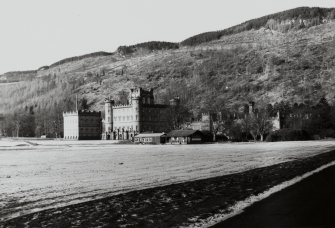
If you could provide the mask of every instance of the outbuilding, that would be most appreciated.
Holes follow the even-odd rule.
[[[135,143],[152,144],[162,144],[166,142],[166,134],[164,133],[143,133],[139,134],[134,137],[134,141]]]
[[[203,134],[198,130],[173,130],[166,135],[167,139],[168,142],[172,144],[190,144],[203,143]]]

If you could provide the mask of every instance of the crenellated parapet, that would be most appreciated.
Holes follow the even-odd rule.
[[[101,115],[101,112],[99,111],[83,110],[79,110],[78,112],[80,116],[82,114],[86,116],[90,115],[93,116]]]
[[[63,112],[63,116],[67,116],[78,115],[78,111],[71,111],[67,112]]]
[[[202,113],[202,118],[209,118],[211,114],[207,112],[203,112],[205,113]]]
[[[75,111],[63,112],[63,116],[68,116],[79,115],[92,116],[96,116],[101,115],[101,112],[99,111],[83,110],[79,110]]]
[[[133,106],[131,105],[126,104],[128,105],[119,104],[121,105],[115,105],[111,108],[116,109],[126,108],[130,108]]]

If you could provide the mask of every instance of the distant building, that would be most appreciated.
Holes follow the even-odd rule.
[[[166,143],[166,134],[164,133],[143,133],[139,134],[134,137],[134,141],[135,143],[152,144],[161,144]]]
[[[216,136],[217,134],[221,134],[223,133],[219,132],[220,127],[219,127],[222,122],[222,114],[221,112],[217,112],[215,113],[202,113],[201,118],[202,119],[198,120],[188,123],[185,124],[183,128],[185,129],[200,130],[203,135],[203,141],[206,142],[211,142],[216,141]]]
[[[195,144],[202,143],[204,142],[203,138],[203,134],[200,131],[196,130],[173,130],[166,135],[167,139],[167,143],[168,142],[172,144]]]
[[[213,132],[213,119],[211,114],[207,113],[202,113],[202,115],[201,120],[192,122],[189,127],[194,130],[205,131]]]
[[[129,91],[128,104],[122,105],[115,105],[114,100],[109,98],[105,100],[105,118],[104,122],[105,126],[105,131],[103,135],[103,139],[122,140],[132,140],[135,135],[145,132],[166,132],[171,130],[170,117],[171,112],[170,105],[155,104],[154,100],[153,89],[149,91],[139,88],[134,88]],[[172,105],[179,102],[172,100]]]
[[[97,140],[101,139],[102,125],[101,116],[101,112],[89,111],[84,111],[78,110],[80,111],[67,112],[63,113],[64,125],[64,139],[71,140]]]

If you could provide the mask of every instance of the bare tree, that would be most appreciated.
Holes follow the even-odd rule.
[[[258,136],[260,136],[260,140],[263,141],[264,141],[264,135],[269,132],[270,132],[273,127],[273,125],[270,117],[268,113],[265,109],[261,109],[256,113],[254,113],[250,114],[251,120],[251,128],[250,132],[253,136],[255,138]]]

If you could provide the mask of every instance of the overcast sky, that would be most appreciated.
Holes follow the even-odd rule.
[[[64,58],[99,51],[114,52],[119,45],[129,45],[152,40],[179,42],[198,33],[223,29],[254,18],[281,11],[301,6],[335,7],[334,0],[284,0],[278,1],[270,0],[143,0],[21,0],[0,0],[0,73],[16,70],[25,70],[36,69],[41,66],[50,64]]]

